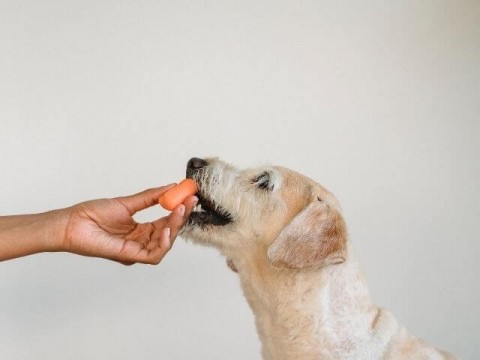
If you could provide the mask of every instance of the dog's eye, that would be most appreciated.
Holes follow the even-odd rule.
[[[272,187],[270,181],[270,175],[268,172],[264,172],[259,175],[255,177],[252,179],[252,183],[256,185],[258,187],[265,190],[272,190]]]

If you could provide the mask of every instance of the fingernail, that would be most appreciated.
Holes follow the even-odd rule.
[[[179,206],[178,211],[181,216],[184,216],[185,212],[185,207],[183,204]]]
[[[170,237],[171,229],[167,227],[166,229],[165,227],[165,233],[167,240],[167,244],[166,244],[168,248],[168,250],[171,246],[171,241]]]

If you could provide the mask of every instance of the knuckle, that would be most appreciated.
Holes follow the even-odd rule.
[[[156,258],[150,261],[151,266],[152,265],[156,265],[160,264],[161,260],[160,256],[159,258]]]

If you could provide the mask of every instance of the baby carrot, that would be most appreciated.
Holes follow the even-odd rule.
[[[170,189],[159,198],[159,204],[167,210],[171,211],[177,206],[182,203],[188,197],[196,194],[198,190],[197,191],[197,186],[194,180],[188,178],[183,180],[177,185]]]

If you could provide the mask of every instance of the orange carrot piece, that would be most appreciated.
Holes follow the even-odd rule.
[[[159,198],[159,203],[165,210],[172,211],[188,197],[196,194],[198,190],[195,181],[188,178],[183,180],[177,185],[170,189]]]

